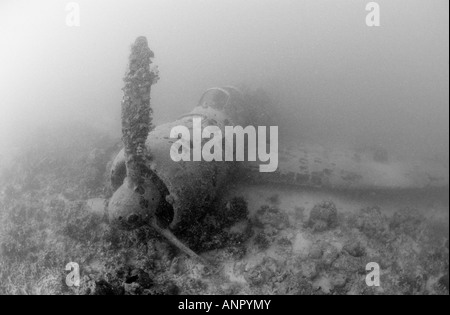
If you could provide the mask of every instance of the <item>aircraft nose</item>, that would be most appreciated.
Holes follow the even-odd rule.
[[[155,213],[161,200],[161,196],[155,185],[147,181],[145,187],[140,192],[138,189],[134,189],[127,177],[122,185],[116,190],[109,202],[108,209],[108,214],[110,222],[122,229],[131,230],[138,228],[146,224],[148,224],[150,219]]]

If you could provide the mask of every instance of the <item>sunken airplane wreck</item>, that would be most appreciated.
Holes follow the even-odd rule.
[[[397,159],[380,150],[359,152],[348,150],[328,150],[321,147],[297,144],[286,146],[280,144],[278,169],[271,173],[259,172],[260,161],[245,162],[203,161],[172,161],[170,151],[175,140],[169,136],[175,126],[186,126],[192,133],[193,118],[200,117],[205,125],[216,126],[224,131],[225,126],[245,126],[250,124],[254,115],[245,106],[244,97],[238,89],[230,86],[210,89],[206,91],[193,111],[180,117],[176,121],[158,126],[151,131],[150,86],[156,82],[157,76],[150,68],[152,53],[144,37],[139,37],[133,45],[125,80],[124,99],[122,103],[122,125],[124,148],[114,159],[111,170],[111,186],[114,192],[108,207],[110,220],[126,229],[132,229],[149,224],[185,253],[203,262],[208,263],[180,242],[172,232],[177,227],[189,224],[201,215],[203,210],[215,202],[231,183],[241,182],[252,183],[267,183],[332,190],[336,192],[350,190],[370,191],[385,190],[411,190],[418,191],[433,188],[447,189],[449,182],[449,172],[445,166],[432,162],[427,165]]]

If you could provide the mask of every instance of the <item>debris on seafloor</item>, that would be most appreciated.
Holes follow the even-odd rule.
[[[354,213],[341,212],[342,204],[338,201],[313,202],[306,207],[295,206],[291,209],[285,207],[284,198],[280,193],[278,205],[264,204],[255,208],[242,197],[235,197],[223,200],[188,229],[181,228],[174,231],[180,240],[205,258],[217,262],[214,273],[194,258],[181,254],[151,227],[146,225],[130,231],[124,231],[108,224],[101,215],[102,204],[99,191],[94,191],[87,197],[80,193],[84,185],[73,185],[79,181],[84,184],[89,179],[95,164],[81,169],[77,163],[69,163],[63,175],[55,176],[51,173],[36,174],[41,183],[40,188],[24,191],[18,180],[14,189],[21,194],[3,192],[1,202],[5,210],[2,214],[1,255],[0,275],[4,280],[0,286],[0,294],[124,294],[131,295],[152,294],[371,294],[448,294],[448,224],[443,220],[433,221],[410,208],[388,217],[381,207],[366,207]],[[59,269],[68,261],[76,261],[83,270],[80,288],[64,286],[65,274]],[[366,266],[370,262],[379,262],[381,271],[381,287],[368,287],[365,282]],[[327,229],[316,231],[308,223],[321,221],[327,222]],[[69,199],[66,190],[78,197]],[[59,188],[64,188],[63,193],[52,193]]]
[[[314,230],[319,232],[331,229],[337,226],[338,215],[336,207],[334,203],[330,201],[325,201],[313,207],[311,211],[310,217],[308,222],[308,226]]]

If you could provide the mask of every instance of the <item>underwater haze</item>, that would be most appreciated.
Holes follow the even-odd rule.
[[[449,0],[73,0],[0,0],[0,295],[270,295],[343,295],[449,295]],[[184,299],[181,304],[164,302],[166,308],[190,309],[196,306]]]
[[[241,85],[266,89],[276,102],[283,137],[311,143],[340,144],[353,147],[364,146],[380,146],[402,153],[423,155],[448,162],[449,142],[449,36],[448,0],[415,1],[378,1],[381,11],[381,27],[366,26],[366,1],[305,0],[301,1],[239,0],[203,1],[199,0],[103,1],[76,1],[80,9],[80,27],[66,26],[66,1],[22,1],[2,0],[0,4],[0,139],[2,147],[28,137],[36,127],[77,121],[120,136],[120,110],[122,80],[130,45],[138,35],[146,36],[155,55],[154,63],[159,67],[161,79],[152,90],[152,104],[156,123],[172,121],[193,108],[204,90],[212,86]]]

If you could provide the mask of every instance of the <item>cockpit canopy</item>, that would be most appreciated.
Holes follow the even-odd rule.
[[[206,91],[201,98],[199,104],[200,107],[206,108],[210,107],[217,110],[223,110],[226,106],[228,103],[230,98],[230,94],[225,90],[220,88],[211,88]]]
[[[205,91],[200,100],[197,107],[202,110],[212,109],[226,115],[236,124],[245,125],[247,118],[245,114],[244,98],[243,94],[240,90],[233,86],[225,86],[223,87],[217,87],[211,88]]]

